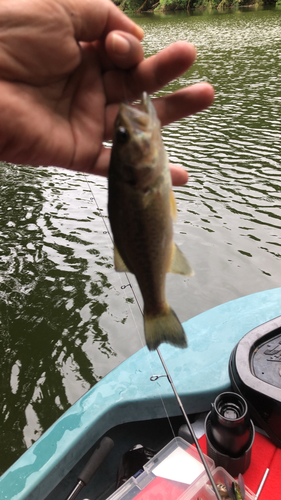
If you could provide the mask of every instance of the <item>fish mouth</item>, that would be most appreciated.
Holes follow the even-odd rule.
[[[143,92],[140,105],[140,109],[145,112],[149,114],[149,105],[150,99],[147,93],[148,92]]]
[[[116,128],[122,126],[126,128],[130,132],[137,135],[152,129],[155,123],[159,123],[155,109],[147,92],[143,92],[142,96],[141,101],[138,107],[133,107],[127,104],[123,103],[120,106],[119,114],[117,118],[116,124]]]
[[[152,118],[157,117],[155,109],[147,92],[143,92],[139,109],[145,113],[146,113]]]

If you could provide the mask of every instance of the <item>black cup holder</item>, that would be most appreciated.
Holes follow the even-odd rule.
[[[252,444],[253,444],[255,433],[254,426],[249,417],[248,409],[246,401],[239,395],[231,392],[227,392],[219,395],[213,404],[212,409],[207,416],[205,422],[205,430],[207,441],[207,455],[212,458],[217,466],[221,466],[227,470],[232,476],[236,477],[239,473],[243,474],[250,465]]]

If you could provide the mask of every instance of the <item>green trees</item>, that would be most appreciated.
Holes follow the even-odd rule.
[[[153,11],[157,12],[173,10],[205,9],[208,8],[217,8],[217,9],[250,5],[257,4],[255,5],[271,4],[281,8],[281,0],[113,0],[115,4],[119,6],[123,10],[127,10],[133,12]]]
[[[140,12],[142,11],[153,10],[157,7],[160,2],[156,0],[113,0],[116,5],[118,5],[121,10],[127,10],[135,12],[139,11]]]

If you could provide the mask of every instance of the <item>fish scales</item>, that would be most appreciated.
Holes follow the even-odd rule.
[[[169,265],[170,253],[169,248],[172,232],[172,222],[169,229],[164,225],[165,211],[165,204],[162,196],[152,199],[150,204],[144,208],[142,198],[133,193],[133,199],[124,192],[124,186],[119,182],[115,187],[115,195],[125,207],[127,200],[128,208],[125,218],[125,224],[119,216],[115,206],[112,225],[115,229],[116,238],[114,237],[115,243],[129,271],[136,275],[142,294],[147,298],[146,303],[146,309],[153,308],[155,312],[161,310],[165,301],[165,283],[166,271]],[[159,253],[163,252],[163,258],[159,262]],[[150,237],[146,238],[149,233]],[[148,213],[142,213],[148,211]]]
[[[183,255],[173,242],[173,215],[175,215],[175,204],[172,192],[168,158],[163,145],[159,121],[154,108],[148,96],[144,93],[139,111],[135,108],[122,104],[116,120],[109,174],[109,189],[108,212],[115,245],[114,254],[115,267],[117,271],[129,271],[135,274],[144,302],[144,320],[146,340],[149,349],[156,349],[162,341],[181,347],[187,345],[184,331],[177,317],[167,303],[165,293],[166,272],[170,272],[191,275],[192,269]]]

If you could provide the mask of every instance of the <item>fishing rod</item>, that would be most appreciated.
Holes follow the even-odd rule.
[[[171,386],[181,411],[188,427],[189,431],[191,435],[200,457],[212,486],[215,494],[218,500],[221,500],[221,497],[219,493],[215,482],[205,458],[193,429],[190,421],[186,413],[183,405],[179,395],[176,389],[170,374],[159,349],[157,347],[157,352],[161,362],[166,374],[168,380]]]
[[[165,372],[168,380],[171,386],[175,396],[180,409],[185,420],[188,428],[198,452],[215,494],[217,499],[217,500],[221,500],[217,487],[205,458],[198,441],[193,429],[190,421],[184,409],[182,402],[173,382],[172,378],[165,363],[160,351],[157,347],[157,352]],[[85,177],[87,183],[91,193],[92,193],[92,199],[94,200],[101,217],[106,228],[106,230],[113,243],[113,240],[107,224],[105,219],[99,206],[91,186],[87,178]],[[139,308],[142,314],[143,314],[141,307],[132,285],[128,275],[125,271],[126,278],[130,286]],[[164,401],[163,403],[165,408]]]
[[[80,473],[78,477],[77,483],[65,500],[75,500],[80,491],[87,485],[100,466],[104,461],[107,456],[110,452],[114,445],[113,441],[110,437],[106,436],[101,440],[98,446],[94,451],[90,458],[83,469]]]

